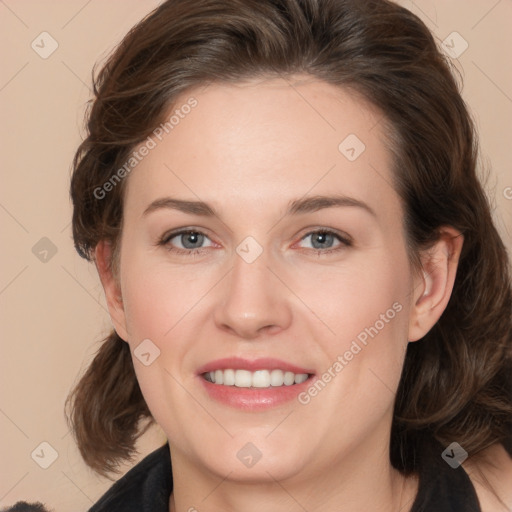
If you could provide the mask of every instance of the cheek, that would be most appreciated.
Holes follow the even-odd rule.
[[[337,351],[344,349],[353,340],[359,338],[362,342],[377,330],[379,334],[402,328],[407,316],[403,312],[409,281],[402,270],[409,267],[403,250],[392,252],[388,247],[360,257],[356,254],[351,262],[342,264],[337,268],[332,265],[304,263],[278,269],[289,289],[282,288],[282,297],[295,312],[295,321],[309,331],[315,330],[315,338],[336,340],[332,347]],[[216,289],[207,297],[226,270],[191,265],[186,268],[172,267],[161,262],[152,265],[148,263],[148,258],[132,257],[124,260],[123,298],[130,344],[136,344],[146,338],[158,340],[173,337],[172,330],[179,331],[183,320],[187,322],[202,311],[217,307],[211,301],[220,298]]]
[[[186,316],[191,313],[194,307],[205,293],[205,282],[197,276],[190,276],[187,272],[158,266],[138,265],[126,265],[126,277],[123,288],[123,295],[127,326],[130,337],[130,343],[136,343],[139,339],[148,338],[158,340],[163,338]]]
[[[375,328],[380,332],[389,332],[392,328],[402,331],[407,321],[404,309],[409,287],[408,275],[401,270],[407,268],[407,260],[399,254],[394,258],[375,254],[370,258],[362,258],[354,264],[347,265],[346,269],[320,268],[311,267],[310,271],[300,274],[307,275],[307,280],[300,276],[294,280],[292,285],[312,313],[307,316],[312,321],[316,316],[319,327],[324,327],[325,339],[329,339],[329,330],[333,340],[338,340],[342,344],[359,336],[364,341],[365,334],[369,328],[373,333]]]
[[[183,428],[179,428],[180,422],[176,417],[176,409],[188,411],[187,401],[190,397],[177,382],[183,381],[180,371],[181,364],[186,354],[195,304],[200,296],[197,284],[188,279],[176,278],[177,272],[165,271],[147,264],[138,266],[133,259],[125,267],[126,271],[123,292],[127,327],[134,368],[141,391],[153,417],[159,425],[165,425],[166,433],[174,439],[180,439],[183,435]],[[147,340],[151,341],[146,352],[150,352],[152,358],[157,355],[148,366],[137,356],[142,352],[139,348]],[[168,420],[175,417],[174,421]]]
[[[321,340],[323,351],[326,357],[323,370],[331,373],[325,379],[336,383],[331,387],[333,401],[373,403],[376,411],[386,407],[384,403],[378,403],[377,397],[383,394],[392,398],[391,392],[397,389],[407,344],[408,323],[409,265],[404,251],[388,252],[388,257],[383,250],[350,267],[350,271],[334,273],[330,271],[313,275],[318,286],[305,288],[301,291],[309,297],[308,306],[318,315],[320,322],[310,315],[310,326],[314,325],[317,340]]]

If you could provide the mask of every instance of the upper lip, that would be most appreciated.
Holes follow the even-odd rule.
[[[250,360],[237,357],[227,357],[209,362],[198,369],[198,375],[212,371],[228,369],[244,369],[252,372],[258,370],[266,369],[269,370],[278,369],[292,372],[296,374],[314,374],[314,371],[310,369],[306,369],[279,359],[271,358],[261,358]]]

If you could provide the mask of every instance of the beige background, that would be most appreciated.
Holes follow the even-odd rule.
[[[104,58],[132,25],[159,4],[151,0],[72,0],[68,1],[0,0],[0,24],[2,63],[0,82],[2,186],[0,190],[0,219],[3,234],[0,287],[2,349],[0,381],[0,431],[1,435],[0,506],[10,505],[21,499],[42,501],[58,512],[85,511],[112,483],[95,475],[83,464],[64,420],[63,405],[68,392],[98,346],[98,341],[111,328],[101,288],[93,266],[78,257],[72,245],[70,225],[71,210],[68,195],[70,163],[82,135],[84,105],[90,95],[91,71],[94,62]],[[512,0],[401,0],[402,4],[421,17],[441,41],[456,30],[470,46],[456,61],[465,78],[464,95],[477,121],[481,139],[483,164],[492,170],[487,187],[491,199],[496,206],[495,220],[507,246],[512,249],[512,181],[510,150],[512,130],[512,68],[508,59],[512,45]],[[58,42],[57,50],[45,60],[30,46],[44,30]],[[165,440],[160,429],[153,429],[140,444],[140,459]],[[56,248],[56,254],[48,253],[44,263],[33,252],[33,247],[46,236]],[[45,457],[30,456],[44,442],[48,442],[59,455],[50,467],[43,469],[36,462],[49,461],[50,450],[44,448]],[[454,39],[455,49],[461,49],[460,42]]]

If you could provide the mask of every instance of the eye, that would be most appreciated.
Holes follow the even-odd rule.
[[[301,243],[309,239],[310,240],[309,247],[305,247],[312,249],[318,253],[328,253],[342,250],[352,245],[352,242],[349,236],[345,237],[331,230],[321,229],[309,233],[301,239]]]
[[[164,235],[158,244],[161,245],[166,246],[169,251],[181,254],[194,254],[201,251],[203,249],[213,246],[213,244],[209,238],[203,233],[197,230],[193,230],[183,230]],[[203,245],[206,241],[207,245]]]
[[[215,245],[206,234],[198,230],[190,229],[181,230],[166,234],[159,240],[158,245],[163,246],[170,252],[185,255],[193,255],[199,253],[208,248]],[[309,240],[309,247],[301,247],[305,249],[311,249],[319,255],[340,251],[352,245],[352,239],[347,235],[343,236],[337,232],[327,229],[318,229],[307,234],[300,240],[299,244]]]

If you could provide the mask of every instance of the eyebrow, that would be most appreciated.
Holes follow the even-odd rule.
[[[377,218],[376,212],[369,205],[362,201],[357,199],[342,195],[316,195],[291,201],[288,206],[285,215],[296,215],[315,212],[323,209],[337,207],[357,207]],[[154,201],[147,207],[143,213],[144,216],[161,209],[172,209],[180,211],[184,213],[208,217],[215,216],[219,216],[215,209],[207,203],[200,201],[183,200],[170,197],[164,197]]]

